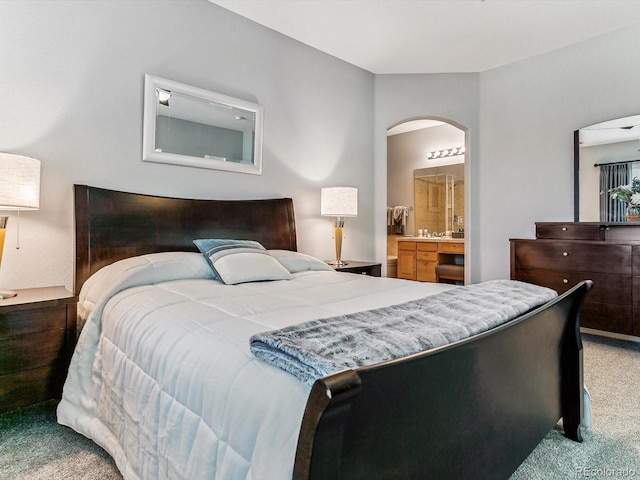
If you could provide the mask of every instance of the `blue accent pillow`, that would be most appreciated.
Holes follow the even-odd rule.
[[[279,280],[287,280],[292,278],[290,272],[275,259],[268,252],[259,242],[247,240],[223,239],[197,239],[192,241],[204,256],[211,267],[215,279],[226,284],[236,284],[248,282]]]

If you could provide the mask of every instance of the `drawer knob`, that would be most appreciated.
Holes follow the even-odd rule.
[[[563,283],[566,284],[568,283],[568,279],[564,278],[566,279],[563,279]]]
[[[567,255],[568,257],[569,253],[565,251],[562,255],[566,257]]]
[[[561,231],[562,230],[563,231],[567,231],[567,227],[562,227]]]

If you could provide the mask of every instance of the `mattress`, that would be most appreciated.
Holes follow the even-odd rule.
[[[449,290],[455,286],[314,270],[294,271],[291,280],[225,285],[212,279],[211,270],[201,254],[176,252],[135,257],[117,262],[95,273],[84,285],[79,300],[79,324],[82,328],[57,414],[59,422],[94,440],[112,455],[125,479],[291,479],[298,434],[310,387],[289,374],[254,357],[249,350],[249,338],[254,334],[303,322],[397,304]]]

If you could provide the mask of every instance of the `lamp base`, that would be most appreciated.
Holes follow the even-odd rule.
[[[2,299],[11,298],[17,296],[17,292],[15,291],[4,290],[0,290],[0,300]]]
[[[330,263],[328,264],[334,267],[342,267],[348,265],[349,262],[347,262],[339,260],[335,260],[327,263]]]

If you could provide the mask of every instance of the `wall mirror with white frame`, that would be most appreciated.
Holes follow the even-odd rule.
[[[629,185],[635,177],[640,179],[640,114],[602,122],[574,131],[574,220],[585,222],[627,222],[626,214],[627,204],[617,199],[612,199],[610,190],[620,185]]]
[[[263,107],[255,103],[154,76],[145,75],[143,149],[143,161],[253,174],[262,174]]]

